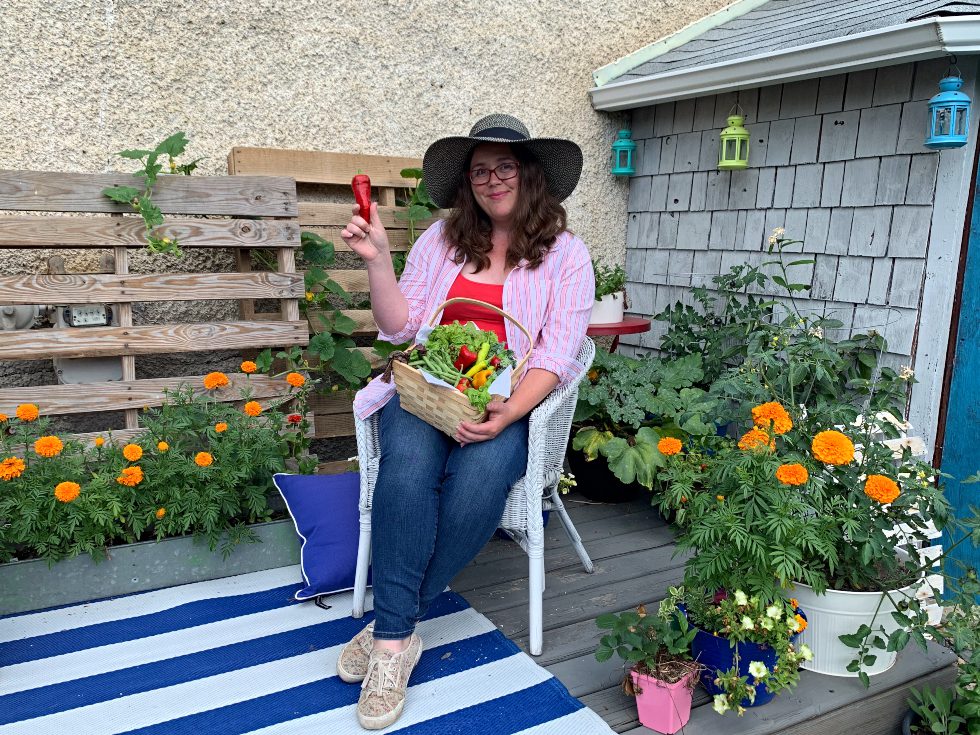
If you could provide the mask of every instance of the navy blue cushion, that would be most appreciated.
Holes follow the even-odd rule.
[[[287,506],[302,542],[301,557],[302,572],[306,586],[295,593],[296,600],[307,600],[318,596],[352,589],[354,585],[359,533],[359,473],[347,473],[336,475],[296,475],[281,473],[274,475],[273,479]]]

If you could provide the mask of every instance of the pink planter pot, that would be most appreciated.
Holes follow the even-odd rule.
[[[637,672],[630,671],[634,686],[639,692],[636,696],[639,722],[646,727],[666,735],[672,735],[684,727],[690,718],[693,690],[690,681],[694,672],[677,682],[669,684]]]

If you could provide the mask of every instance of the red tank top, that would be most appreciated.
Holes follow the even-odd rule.
[[[440,324],[450,324],[454,321],[464,324],[472,321],[481,329],[495,332],[500,341],[506,342],[505,321],[503,317],[483,307],[470,304],[461,303],[448,306],[443,312]],[[461,271],[448,291],[447,299],[462,297],[483,301],[502,309],[503,285],[478,283],[466,278]]]

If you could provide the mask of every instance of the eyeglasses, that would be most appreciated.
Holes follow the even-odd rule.
[[[499,181],[503,181],[511,179],[518,175],[519,167],[519,163],[512,161],[505,161],[492,169],[482,168],[477,168],[470,170],[468,176],[472,184],[477,185],[482,185],[487,184],[490,180],[491,174],[495,174]]]

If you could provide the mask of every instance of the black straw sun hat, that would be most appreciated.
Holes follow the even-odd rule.
[[[535,157],[542,167],[551,194],[560,202],[570,195],[578,183],[583,165],[583,155],[579,146],[572,141],[555,138],[533,138],[524,124],[517,118],[504,114],[491,114],[476,122],[467,136],[451,136],[435,141],[426,151],[423,161],[424,182],[431,199],[441,208],[452,207],[458,187],[466,181],[464,168],[472,149],[481,143],[503,143],[518,144]]]

